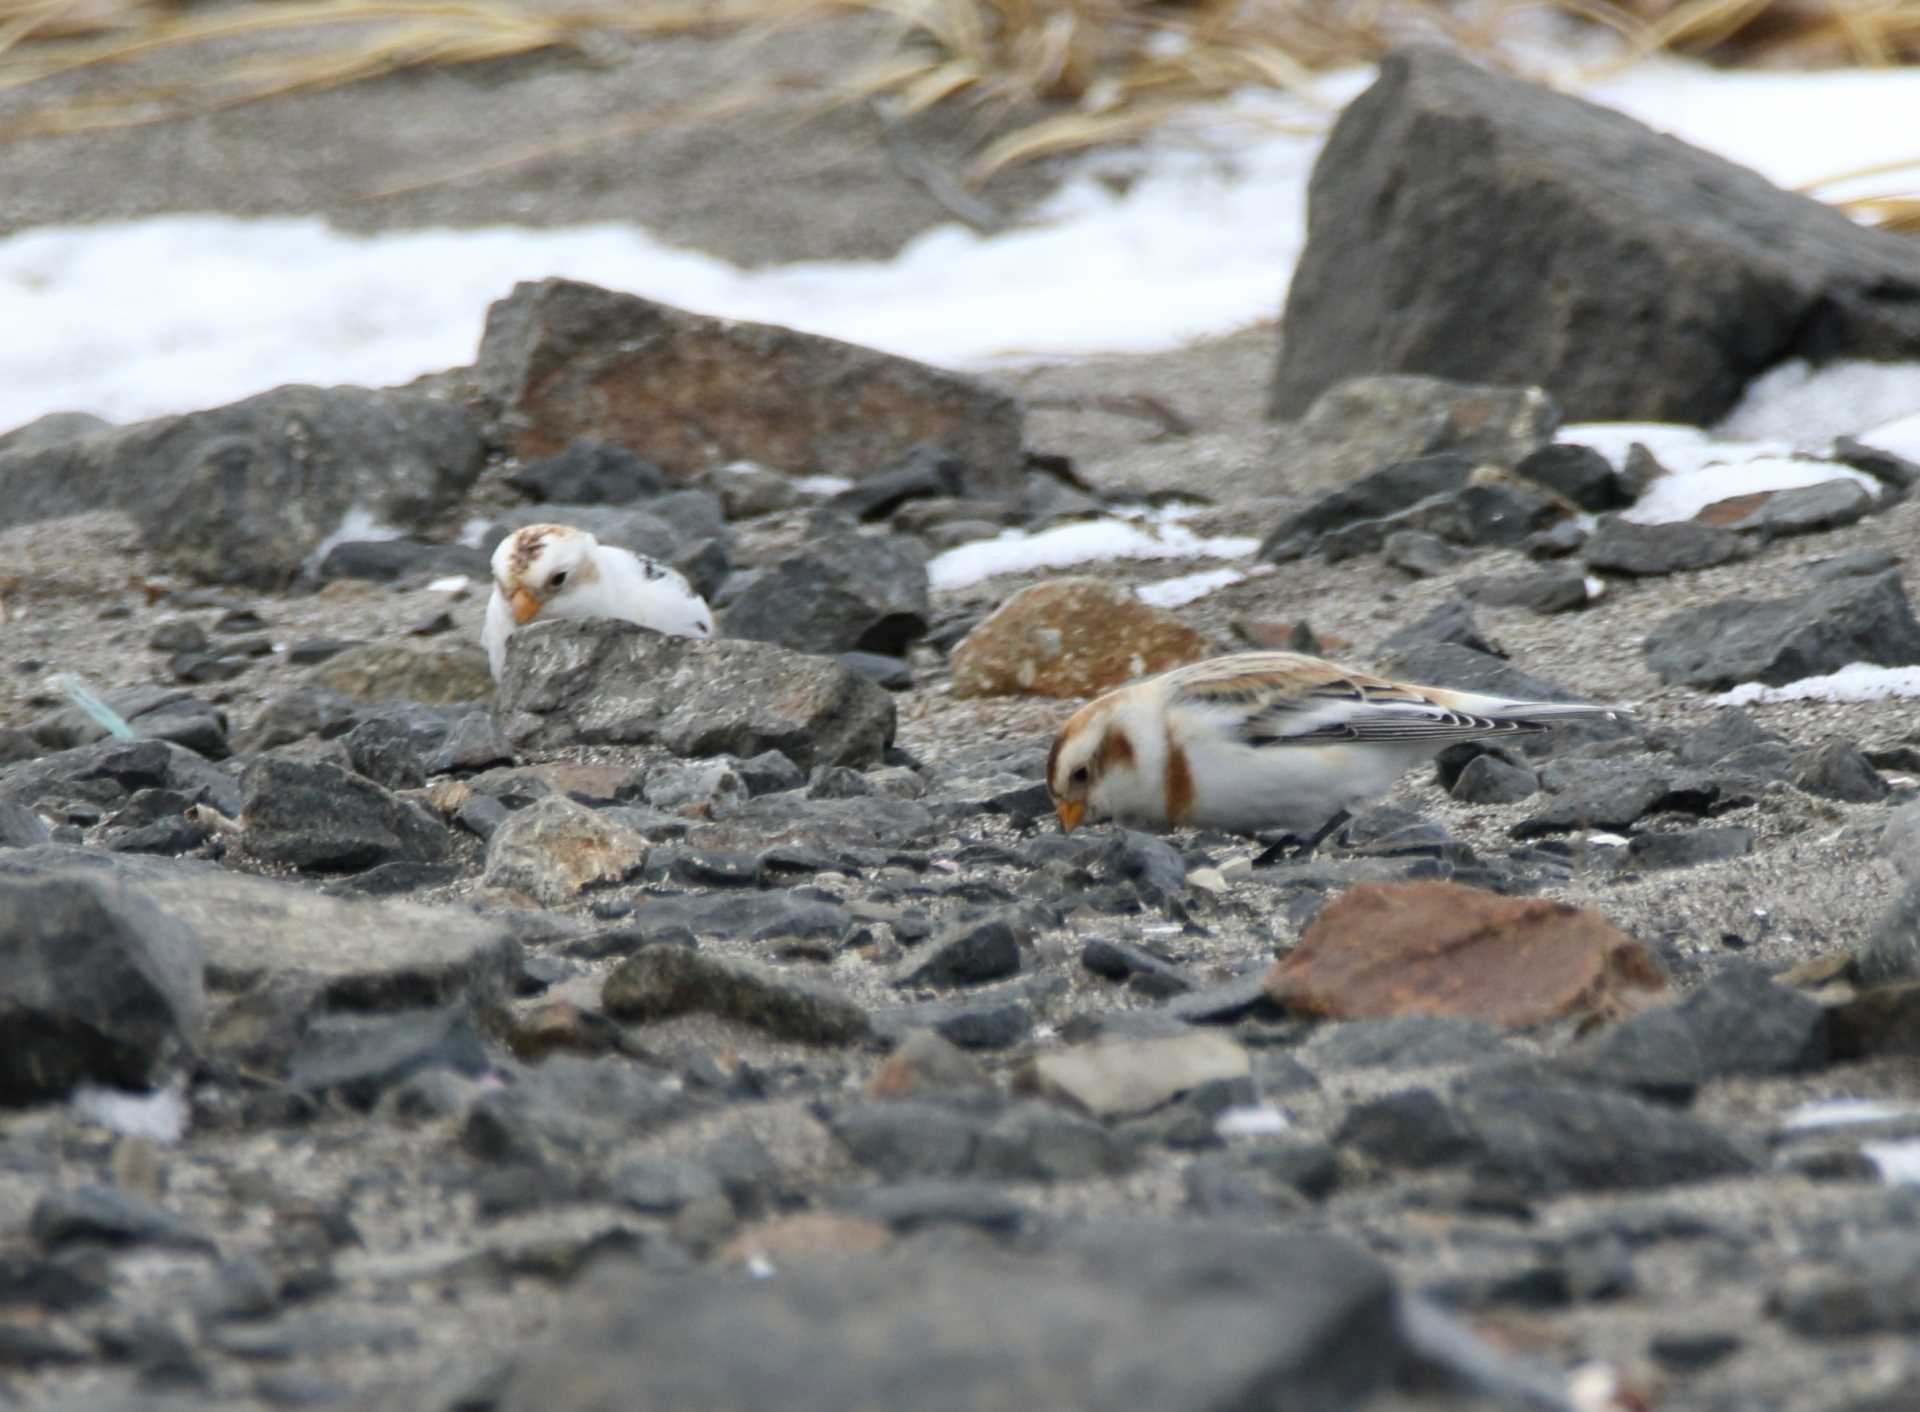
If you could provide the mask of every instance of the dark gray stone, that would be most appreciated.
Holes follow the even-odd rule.
[[[1466,551],[1427,531],[1405,529],[1388,533],[1381,544],[1382,555],[1387,562],[1418,577],[1429,577],[1450,571],[1470,556]]]
[[[659,744],[682,756],[729,754],[742,759],[778,749],[805,770],[818,763],[860,766],[877,762],[893,739],[896,707],[885,691],[828,659],[800,654],[765,643],[666,637],[613,619],[579,619],[532,625],[511,637],[497,705],[506,736],[516,746],[540,750],[579,744]]]
[[[1653,756],[1615,758],[1578,758],[1551,762],[1542,770],[1541,783],[1552,797],[1546,805],[1510,830],[1512,837],[1524,839],[1573,830],[1597,829],[1623,831],[1652,814],[1671,812],[1702,816],[1752,802],[1761,792],[1760,782],[1727,770],[1723,764],[1704,770],[1677,768]]]
[[[1730,756],[1757,746],[1784,744],[1784,738],[1758,725],[1749,713],[1739,707],[1726,706],[1720,708],[1708,723],[1689,732],[1679,740],[1675,754],[1682,764],[1693,766],[1713,765]]]
[[[1405,1089],[1352,1106],[1333,1137],[1336,1143],[1352,1148],[1380,1162],[1417,1169],[1458,1164],[1481,1153],[1479,1137],[1452,1106],[1430,1089]]]
[[[1730,599],[1675,614],[1658,623],[1643,644],[1649,666],[1663,681],[1718,691],[1749,680],[1774,685],[1832,672],[1855,661],[1894,666],[1920,663],[1920,632],[1898,574],[1890,572],[1867,578],[1841,578],[1797,597],[1771,600]]]
[[[1841,478],[1808,486],[1775,491],[1752,511],[1727,525],[1732,530],[1771,539],[1826,530],[1851,524],[1880,508],[1873,494],[1852,479]]]
[[[456,544],[440,544],[414,539],[398,538],[394,539],[343,541],[332,546],[313,571],[312,578],[321,584],[346,579],[388,583],[441,576],[466,575],[485,583],[491,574],[486,556],[477,550]]]
[[[1767,1310],[1794,1334],[1811,1339],[1854,1339],[1873,1334],[1911,1334],[1920,1330],[1920,1241],[1908,1234],[1884,1235],[1850,1252],[1839,1268],[1780,1284],[1768,1297]]]
[[[254,760],[243,776],[245,795],[240,812],[242,842],[249,852],[262,860],[310,871],[355,871],[389,861],[440,862],[449,850],[447,829],[419,807],[370,782],[330,765],[267,757]]]
[[[38,1200],[28,1220],[28,1233],[45,1248],[56,1249],[76,1241],[118,1245],[155,1245],[201,1251],[214,1251],[216,1242],[180,1216],[130,1193],[109,1187],[84,1186],[49,1192]]]
[[[853,487],[830,498],[827,506],[856,520],[873,521],[889,518],[907,500],[936,497],[945,498],[965,497],[969,492],[970,469],[964,459],[936,444],[922,442],[910,448],[902,462],[862,478]]]
[[[1167,996],[1182,993],[1193,988],[1193,979],[1178,966],[1142,948],[1094,936],[1083,944],[1080,962],[1088,971],[1111,980],[1126,981],[1135,988],[1150,995]]]
[[[368,1109],[388,1089],[430,1069],[443,1068],[469,1075],[485,1073],[491,1063],[468,1010],[463,1006],[430,1011],[414,1011],[376,1016],[323,1016],[313,1019],[289,1059],[288,1080],[295,1088],[317,1094],[338,1093],[355,1106]]]
[[[659,468],[623,447],[598,440],[584,439],[575,441],[559,454],[531,461],[504,476],[507,483],[537,501],[557,502],[569,505],[622,505],[661,494],[666,488],[666,478]]]
[[[1497,659],[1502,656],[1495,647],[1479,630],[1473,618],[1472,606],[1465,599],[1455,598],[1444,602],[1421,619],[1398,630],[1381,644],[1378,650],[1379,654],[1400,654],[1415,648],[1441,644],[1456,646]]]
[[[1586,565],[1595,571],[1630,576],[1656,576],[1711,567],[1746,556],[1750,548],[1733,529],[1689,521],[1643,524],[1612,516],[1603,517],[1582,551]]]
[[[1725,1133],[1689,1117],[1624,1094],[1601,1089],[1531,1083],[1513,1087],[1492,1081],[1466,1088],[1456,1104],[1479,1149],[1474,1159],[1476,1174],[1507,1189],[1546,1197],[1577,1191],[1652,1188],[1747,1174],[1759,1168],[1757,1155]]]
[[[902,657],[869,652],[843,652],[836,654],[836,660],[858,674],[890,691],[910,690],[915,683],[910,664]]]
[[[1855,803],[1874,802],[1886,798],[1892,788],[1853,742],[1833,740],[1803,752],[1794,760],[1791,781],[1802,790],[1821,797]]]
[[[6,856],[29,870],[26,876],[0,874],[0,1027],[8,1038],[0,1048],[0,1103],[18,1104],[62,1096],[82,1081],[142,1090],[159,1080],[172,1060],[196,1049],[204,1035],[206,1016],[202,950],[193,928],[148,906],[143,897],[105,877],[34,875],[33,862],[52,846],[9,850]]]
[[[1862,982],[1876,984],[1920,978],[1920,878],[1914,878],[1896,897],[1857,953],[1856,963]]]
[[[1585,607],[1588,601],[1586,576],[1579,568],[1568,566],[1527,572],[1470,578],[1459,583],[1458,590],[1474,602],[1497,607],[1524,607],[1544,615],[1576,610]]]
[[[725,1195],[720,1181],[708,1168],[696,1162],[678,1158],[653,1158],[630,1161],[613,1174],[609,1194],[619,1203],[649,1214],[670,1215],[691,1202]]]
[[[1757,371],[1793,357],[1909,358],[1920,344],[1920,254],[1890,234],[1862,229],[1839,212],[1606,109],[1507,76],[1435,47],[1389,54],[1373,87],[1347,107],[1315,164],[1307,246],[1290,286],[1273,395],[1274,414],[1292,417],[1344,376],[1397,370],[1499,383],[1541,383],[1573,420],[1648,420],[1709,424],[1724,414]]]
[[[1393,463],[1323,496],[1281,522],[1267,535],[1260,548],[1260,558],[1272,562],[1287,562],[1312,553],[1323,536],[1364,523],[1383,520],[1435,496],[1451,495],[1466,486],[1476,463],[1463,454],[1444,453]],[[1390,532],[1382,529],[1374,547]]]
[[[802,788],[807,782],[807,775],[787,756],[778,750],[767,750],[749,759],[738,761],[734,767],[738,775],[747,785],[750,795],[755,796]]]
[[[1020,945],[1014,924],[1001,916],[992,916],[956,926],[927,945],[926,951],[905,963],[892,979],[896,986],[955,986],[979,984],[1017,974],[1021,967]]]
[[[998,1236],[1012,1236],[1039,1224],[1039,1213],[1008,1195],[1000,1185],[970,1181],[918,1179],[881,1187],[865,1188],[843,1194],[838,1204],[858,1215],[882,1223],[898,1233],[907,1234],[934,1227],[963,1226]]]
[[[1457,775],[1449,789],[1451,797],[1460,802],[1475,804],[1508,804],[1530,797],[1539,789],[1539,779],[1535,771],[1506,761],[1497,754],[1486,752],[1475,755]]]
[[[1337,1068],[1384,1067],[1407,1068],[1473,1062],[1499,1053],[1508,1047],[1500,1032],[1473,1021],[1430,1015],[1415,1015],[1389,1019],[1349,1021],[1324,1027],[1308,1047],[1308,1056],[1317,1066]]]
[[[863,1040],[873,1033],[865,1011],[840,992],[765,968],[713,957],[683,947],[651,945],[632,955],[608,976],[601,1001],[606,1012],[617,1019],[651,1021],[688,1013],[706,1013],[797,1041],[832,1044]]]
[[[1689,867],[1746,856],[1752,852],[1755,840],[1754,831],[1743,826],[1724,826],[1673,832],[1645,833],[1636,835],[1629,844],[1628,856],[1634,865],[1645,870],[1660,870]]]
[[[697,488],[680,488],[660,495],[646,503],[646,512],[669,525],[683,547],[704,541],[714,541],[724,546],[731,543],[732,535],[727,527],[721,499],[711,491]]]
[[[778,644],[800,651],[825,654],[858,651],[896,656],[928,630],[929,602],[925,552],[915,540],[897,536],[833,533],[812,537],[801,551],[767,567],[726,609],[723,627],[728,636]]]
[[[855,1162],[889,1182],[917,1178],[954,1178],[971,1172],[981,1139],[982,1123],[978,1116],[945,1104],[909,1100],[863,1104],[834,1114],[829,1127]]]
[[[401,531],[426,530],[470,489],[483,464],[483,447],[477,418],[457,403],[402,390],[284,387],[224,407],[164,418],[46,447],[0,452],[0,479],[10,491],[0,527],[112,507],[131,514],[147,544],[170,568],[210,581],[273,587],[284,585],[354,508]]]
[[[53,809],[83,801],[107,810],[121,807],[131,795],[143,789],[167,789],[208,804],[227,816],[240,812],[242,791],[234,777],[195,752],[171,742],[109,738],[10,766],[0,773],[0,797],[33,807],[44,801]]]
[[[1180,854],[1164,839],[1129,830],[1117,829],[1112,832],[1100,854],[1099,865],[1104,876],[1112,881],[1129,884],[1146,900],[1156,906],[1186,893],[1186,865]]]
[[[101,692],[101,700],[127,721],[141,738],[173,741],[211,760],[225,759],[230,753],[227,715],[213,704],[201,701],[178,688],[147,685]],[[108,731],[75,705],[36,719],[27,729],[34,739],[49,750],[65,750],[105,739]]]
[[[1582,510],[1597,513],[1623,508],[1631,499],[1607,458],[1591,447],[1573,443],[1556,443],[1536,450],[1519,461],[1513,468],[1516,474],[1545,486]]]
[[[0,799],[0,847],[28,847],[47,842],[51,836],[47,825],[33,810],[22,804],[6,799]]]
[[[653,808],[670,812],[694,811],[707,818],[722,819],[737,811],[750,795],[750,783],[729,759],[720,759],[663,765],[647,773],[643,794],[646,803]]]
[[[1011,1180],[1074,1181],[1125,1174],[1138,1164],[1134,1143],[1100,1123],[1046,1103],[1031,1101],[1018,1103],[993,1119],[981,1133],[973,1169],[981,1175]]]
[[[694,1108],[686,1094],[666,1085],[624,1057],[589,1060],[555,1054],[536,1067],[518,1071],[511,1086],[483,1091],[469,1108],[459,1136],[463,1150],[484,1162],[590,1173],[597,1177],[604,1170],[597,1160],[617,1145],[685,1116]]]
[[[1347,1412],[1389,1384],[1408,1355],[1392,1281],[1385,1268],[1357,1248],[1325,1235],[1271,1232],[1227,1221],[1205,1225],[1101,1222],[1038,1255],[1021,1258],[955,1249],[829,1266],[798,1264],[777,1280],[745,1281],[705,1270],[661,1275],[630,1266],[578,1293],[551,1346],[522,1356],[499,1401],[500,1412],[582,1412],[626,1404],[635,1386],[647,1386],[678,1407],[784,1407],[803,1412],[911,1404],[928,1412],[1069,1405],[1095,1412],[1147,1407],[1179,1412],[1284,1401],[1289,1412]]]
[[[1920,483],[1920,465],[1884,448],[1862,442],[1851,436],[1842,436],[1835,439],[1831,453],[1834,461],[1872,476],[1895,495],[1902,494]]]
[[[1033,1029],[1033,1011],[1023,998],[1014,995],[988,994],[957,1000],[896,1007],[874,1012],[871,1017],[875,1030],[884,1037],[902,1040],[918,1031],[931,1031],[962,1050],[1006,1051],[1030,1039]]]

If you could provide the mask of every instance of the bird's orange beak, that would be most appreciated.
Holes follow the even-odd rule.
[[[509,605],[516,625],[525,625],[537,615],[541,606],[539,601],[525,586],[515,587],[509,598]]]
[[[1070,833],[1081,823],[1086,811],[1086,804],[1084,800],[1074,800],[1062,798],[1054,800],[1063,833]]]

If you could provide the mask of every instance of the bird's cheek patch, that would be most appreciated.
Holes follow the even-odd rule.
[[[526,588],[522,586],[515,589],[509,598],[509,604],[514,621],[518,625],[524,625],[537,615],[541,606],[538,599]]]

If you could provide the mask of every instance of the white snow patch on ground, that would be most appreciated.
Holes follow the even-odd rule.
[[[1243,581],[1248,576],[1239,569],[1221,568],[1200,571],[1140,586],[1136,590],[1138,599],[1153,606],[1170,609],[1196,601],[1220,589]]]
[[[1861,1152],[1875,1164],[1883,1181],[1892,1185],[1920,1184],[1920,1140],[1910,1140],[1862,1144]]]
[[[1767,704],[1792,701],[1861,702],[1920,697],[1920,666],[1888,667],[1854,662],[1830,674],[1805,678],[1777,687],[1745,682],[1714,698],[1716,704],[1729,705]]]
[[[168,1086],[146,1094],[84,1084],[75,1090],[71,1099],[72,1113],[78,1120],[126,1135],[140,1137],[165,1145],[173,1145],[183,1137],[188,1126],[189,1106],[180,1088]]]
[[[1624,468],[1633,444],[1641,444],[1670,474],[1657,478],[1636,503],[1621,514],[1626,520],[1649,524],[1686,520],[1716,501],[1763,491],[1803,487],[1838,479],[1853,480],[1878,498],[1882,488],[1871,476],[1828,460],[1794,454],[1795,448],[1783,441],[1736,442],[1697,428],[1673,423],[1577,423],[1561,428],[1556,440],[1592,447],[1618,469]]]
[[[1920,462],[1920,412],[1874,428],[1856,438],[1864,443],[1915,462]]]
[[[1010,528],[994,538],[961,545],[936,556],[928,565],[930,587],[937,589],[963,588],[998,575],[1065,568],[1080,564],[1119,559],[1245,558],[1256,551],[1260,540],[1249,537],[1202,537],[1162,513],[1147,517],[1128,518],[1110,517],[1071,523],[1035,533]]]
[[[1920,436],[1920,363],[1879,363],[1845,359],[1816,369],[1802,359],[1778,365],[1750,383],[1736,408],[1713,429],[1716,437],[1730,442],[1776,441],[1807,451],[1826,451],[1835,439],[1913,415]]]
[[[1920,1117],[1920,1107],[1877,1099],[1848,1099],[1818,1100],[1799,1106],[1785,1114],[1780,1125],[1783,1131],[1803,1131],[1834,1127],[1884,1123]]]

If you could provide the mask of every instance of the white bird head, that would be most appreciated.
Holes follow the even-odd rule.
[[[599,578],[599,567],[594,554],[599,544],[593,535],[577,528],[555,524],[537,524],[518,529],[501,542],[492,556],[491,567],[497,590],[507,604],[515,625],[523,626],[545,612],[548,616],[570,616],[569,602],[586,602]]]

